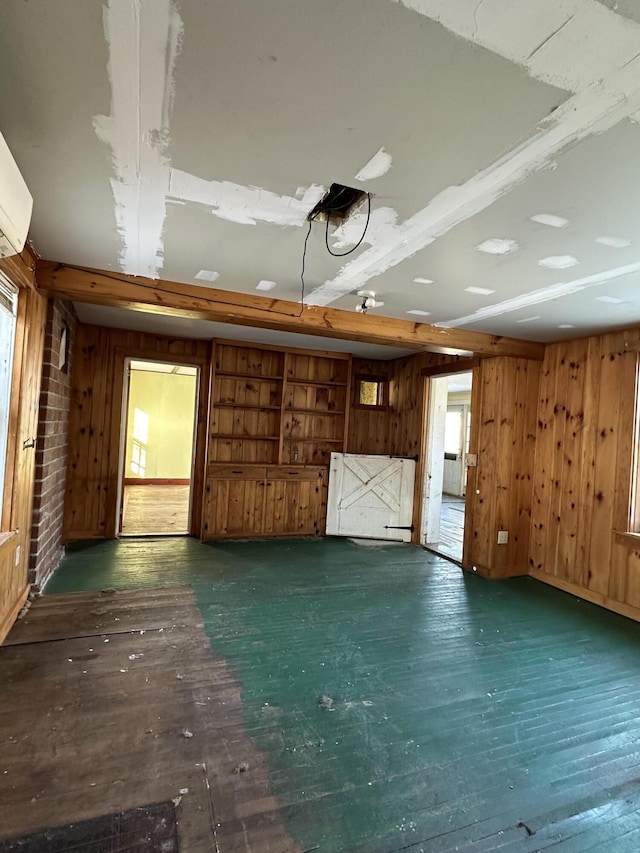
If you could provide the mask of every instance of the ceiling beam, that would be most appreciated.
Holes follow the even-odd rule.
[[[485,356],[510,356],[543,360],[544,344],[459,329],[452,329],[369,314],[364,315],[334,308],[306,307],[301,313],[299,303],[181,283],[131,276],[121,273],[73,266],[50,261],[38,261],[36,272],[37,287],[52,297],[84,303],[123,308],[142,312],[206,320],[283,331],[451,354],[470,353]]]

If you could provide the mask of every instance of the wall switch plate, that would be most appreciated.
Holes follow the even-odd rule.
[[[497,536],[497,544],[508,544],[508,531],[504,530],[499,530]]]
[[[473,453],[467,453],[465,456],[465,463],[467,467],[477,467],[477,454]]]
[[[21,551],[21,547],[19,544],[16,548],[15,553],[15,566],[19,565],[20,561]]]

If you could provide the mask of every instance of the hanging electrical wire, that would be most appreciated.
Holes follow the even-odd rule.
[[[329,223],[329,218],[327,216],[325,234],[325,242],[327,250],[333,257],[346,257],[355,251],[363,242],[369,226],[371,213],[371,194],[367,193],[368,206],[366,222],[362,235],[356,244],[349,250],[343,253],[334,252],[329,245],[329,237],[328,233]]]

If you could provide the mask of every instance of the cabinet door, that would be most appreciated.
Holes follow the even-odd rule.
[[[208,480],[205,497],[204,508],[203,539],[249,537],[263,534],[263,514],[265,487],[264,479],[215,478]]]
[[[301,469],[289,472],[285,470],[280,472],[268,472],[265,489],[265,505],[263,534],[268,535],[319,535],[319,519],[322,500],[322,472],[318,469],[307,470]]]

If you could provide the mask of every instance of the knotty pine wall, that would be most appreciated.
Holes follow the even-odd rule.
[[[470,453],[478,453],[478,467],[469,469],[466,508],[467,515],[466,568],[474,568],[483,575],[494,578],[527,574],[535,439],[536,412],[540,364],[529,360],[500,357],[483,359],[474,374],[471,408],[472,423]],[[465,359],[427,353],[395,361],[391,393],[393,405],[390,420],[390,454],[419,455],[414,502],[414,542],[419,542],[420,507],[424,476],[423,438],[427,427],[428,384],[421,373],[425,367],[451,364],[452,369],[465,369]],[[497,545],[497,530],[508,530],[510,539],[506,545]]]
[[[357,405],[359,389],[359,377],[385,377],[388,381],[393,373],[394,361],[382,361],[370,359],[360,359],[354,358],[352,362],[352,384],[350,400],[351,404],[347,443],[347,452],[351,453],[372,454],[389,454],[389,431],[391,412],[389,406],[381,409]]]
[[[199,365],[201,370],[192,503],[192,533],[199,536],[201,519],[210,361],[210,342],[200,341],[77,324],[72,379],[72,394],[69,421],[69,453],[67,470],[63,535],[66,540],[113,538],[117,531],[116,505],[125,359],[129,357]]]
[[[19,255],[0,262],[0,269],[19,289],[9,420],[9,428],[0,538],[0,644],[7,634],[28,594],[29,550],[34,487],[35,447],[30,444],[37,435],[38,407],[47,300],[34,289],[34,259],[28,250]]]
[[[629,531],[631,477],[634,442],[634,407],[640,328],[547,346],[543,365],[538,412],[530,558],[530,575],[634,618],[640,620],[640,541],[615,533]]]

